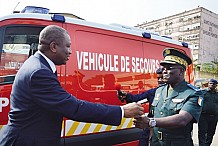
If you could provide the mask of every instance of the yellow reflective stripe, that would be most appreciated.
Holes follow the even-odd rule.
[[[74,122],[71,127],[67,134],[68,135],[73,135],[77,128],[80,122]]]
[[[62,129],[64,129],[65,123],[65,121],[63,121],[62,124]]]
[[[108,125],[105,130],[106,131],[110,131],[112,127],[111,125]]]
[[[61,137],[64,136],[65,129],[64,128],[66,124],[64,123],[67,121],[64,120],[63,119],[62,124]]]
[[[91,123],[77,122],[70,120],[66,120],[64,129],[61,130],[65,133],[65,136],[80,135],[80,134],[95,133],[107,131],[119,130],[120,129],[131,128],[133,127],[133,123],[131,118],[123,118],[120,125],[118,126],[114,126],[101,124]],[[63,128],[64,124],[64,122],[62,125]]]
[[[100,131],[100,130],[102,126],[102,124],[98,124],[95,128],[93,132],[95,133]]]
[[[131,119],[128,124],[127,127],[128,128],[132,127],[133,126],[133,122],[132,119]]]
[[[91,125],[91,123],[86,123],[80,134],[86,134],[89,129]]]
[[[121,129],[122,128],[124,123],[126,119],[123,118],[120,125],[115,129]]]

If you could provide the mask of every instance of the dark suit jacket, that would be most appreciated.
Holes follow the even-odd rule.
[[[155,94],[156,91],[158,87],[157,88],[153,88],[139,94],[134,95],[129,93],[127,93],[126,99],[125,99],[127,103],[136,102],[141,101],[139,100],[147,99],[149,103],[149,112],[148,117],[153,117],[153,114],[151,112],[151,105],[153,101]]]
[[[12,146],[10,145],[19,146],[56,146],[60,144],[60,136],[63,116],[73,120],[86,122],[101,123],[111,125],[119,125],[121,121],[122,116],[121,108],[118,106],[107,105],[99,104],[95,104],[78,99],[65,91],[61,86],[56,76],[52,71],[49,65],[45,59],[38,53],[34,54],[36,55],[30,57],[22,66],[19,70],[15,78],[10,99],[11,109],[9,113],[9,121],[8,125],[3,127],[0,133],[0,146]]]

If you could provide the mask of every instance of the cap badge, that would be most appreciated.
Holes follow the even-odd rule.
[[[166,52],[165,50],[166,54],[170,54],[170,50],[166,50]]]

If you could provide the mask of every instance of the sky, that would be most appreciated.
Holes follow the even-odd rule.
[[[26,6],[36,6],[49,8],[50,12],[59,13],[57,12],[64,13],[71,13],[84,19],[88,21],[105,24],[109,24],[114,23],[120,24],[128,26],[135,26],[142,23],[147,21],[147,22],[180,13],[193,9],[197,8],[198,6],[203,7],[213,12],[218,14],[218,10],[217,6],[218,4],[218,0],[0,0],[0,17],[8,14],[12,14],[13,10],[20,11]]]

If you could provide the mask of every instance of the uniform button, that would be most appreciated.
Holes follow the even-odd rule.
[[[163,112],[160,112],[161,115],[163,115]]]

